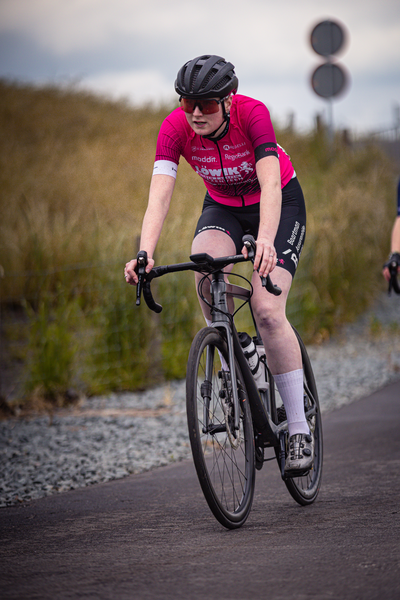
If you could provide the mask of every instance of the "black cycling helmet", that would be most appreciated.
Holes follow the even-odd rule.
[[[179,70],[175,84],[175,89],[179,96],[197,98],[207,98],[214,97],[223,98],[236,91],[238,87],[238,80],[234,71],[234,65],[225,61],[225,59],[216,55],[202,55],[188,62]]]

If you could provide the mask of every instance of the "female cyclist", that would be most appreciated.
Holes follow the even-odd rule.
[[[285,314],[286,302],[304,242],[306,219],[304,197],[289,156],[278,146],[268,110],[264,104],[251,98],[237,94],[238,82],[233,65],[220,56],[204,55],[187,62],[178,72],[175,87],[181,103],[163,122],[158,137],[153,175],[150,187],[148,206],[143,220],[140,247],[148,256],[147,273],[154,267],[153,255],[172,198],[179,160],[182,155],[203,180],[207,190],[192,246],[192,253],[206,252],[214,256],[224,256],[242,252],[247,257],[247,249],[240,243],[244,234],[249,232],[255,237],[257,244],[254,266],[252,306],[258,327],[264,343],[269,366],[273,374],[285,407],[289,428],[289,449],[285,469],[287,476],[299,476],[312,466],[314,441],[304,415],[302,362],[298,342]],[[280,296],[269,295],[261,285],[260,276],[268,275],[283,290]],[[137,285],[137,259],[126,263],[124,276],[129,284]],[[211,324],[209,307],[200,300],[206,323]]]

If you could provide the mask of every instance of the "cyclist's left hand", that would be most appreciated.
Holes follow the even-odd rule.
[[[266,238],[258,238],[256,242],[256,253],[254,263],[254,270],[258,270],[260,276],[266,277],[275,268],[276,264],[277,257],[275,248],[273,244]],[[242,248],[242,254],[247,258],[248,255],[246,246]]]
[[[133,259],[127,263],[126,263],[124,271],[124,276],[127,283],[131,285],[138,285],[137,264],[137,259]],[[148,258],[148,260],[145,271],[148,273],[150,272],[154,265],[154,261],[152,258]]]

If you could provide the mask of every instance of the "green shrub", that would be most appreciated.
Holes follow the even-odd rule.
[[[43,296],[40,301],[36,312],[27,306],[30,322],[28,330],[28,356],[26,373],[25,390],[27,394],[43,394],[46,399],[53,401],[57,401],[65,395],[69,388],[73,387],[75,359],[78,346],[74,334],[79,314],[79,309],[76,301],[68,301],[64,295],[59,290],[56,303],[53,296]]]

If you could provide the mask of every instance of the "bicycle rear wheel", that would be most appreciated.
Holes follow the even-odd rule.
[[[187,414],[190,441],[195,466],[202,490],[210,509],[218,521],[227,528],[231,529],[241,527],[250,513],[254,494],[255,472],[254,438],[250,409],[245,386],[238,364],[236,362],[236,376],[240,402],[240,430],[235,432],[233,425],[234,420],[230,371],[222,371],[220,355],[229,365],[227,346],[221,333],[214,328],[203,328],[194,339],[189,353],[186,382]]]
[[[307,505],[313,503],[317,497],[320,489],[322,473],[323,457],[323,442],[321,414],[316,384],[310,360],[306,349],[297,331],[293,328],[298,339],[301,351],[304,377],[304,398],[305,412],[315,404],[316,413],[308,419],[309,426],[314,436],[315,445],[314,450],[314,459],[313,466],[309,473],[301,477],[285,479],[285,484],[289,492],[295,501],[302,505]],[[286,420],[286,414],[282,406],[277,412],[279,421]],[[274,394],[279,395],[276,389]],[[278,457],[278,450],[276,449],[277,459]]]

